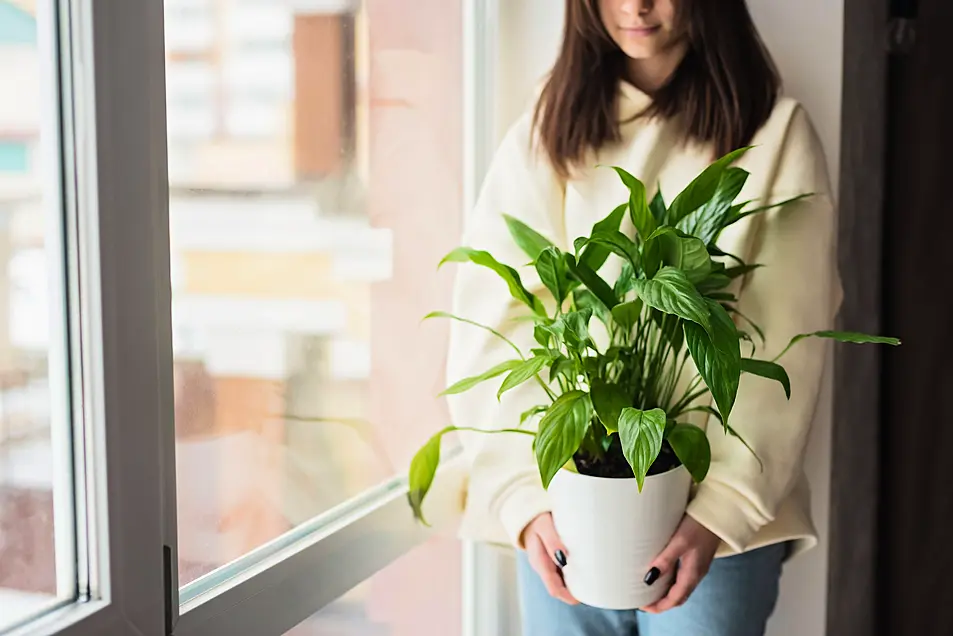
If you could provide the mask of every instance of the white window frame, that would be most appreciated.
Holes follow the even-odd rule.
[[[466,81],[464,97],[465,119],[465,160],[464,209],[468,211],[474,207],[481,186],[497,147],[501,124],[498,120],[500,87],[499,62],[502,47],[500,21],[508,16],[500,6],[501,0],[467,0],[466,5],[465,24],[471,25],[465,32],[465,55]],[[521,633],[520,614],[514,586],[516,571],[513,550],[465,540],[463,548],[463,636],[499,636],[503,634],[515,636]],[[524,0],[503,0],[507,2],[524,2]]]
[[[162,80],[142,73],[150,50],[162,50],[161,31],[117,29],[117,25],[148,25],[162,11],[161,2],[115,2],[108,0],[44,0],[46,7],[56,7],[38,27],[56,33],[57,87],[61,136],[63,231],[47,248],[64,247],[67,296],[72,442],[74,508],[76,579],[76,599],[11,632],[10,636],[63,636],[163,635],[165,610],[163,581],[162,466],[157,450],[158,432],[172,420],[162,409],[157,388],[164,381],[154,360],[158,349],[152,336],[161,322],[151,290],[125,275],[128,260],[155,258],[153,228],[141,222],[155,210],[147,207],[141,216],[127,212],[160,199],[165,146],[149,146],[150,131],[142,127],[142,114],[164,101]]]

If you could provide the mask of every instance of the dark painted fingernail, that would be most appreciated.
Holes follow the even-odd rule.
[[[654,584],[659,578],[661,574],[660,569],[656,567],[652,567],[646,575],[644,579],[644,583],[650,586]]]
[[[557,563],[560,567],[566,567],[567,561],[565,553],[561,550],[557,550],[554,555]]]

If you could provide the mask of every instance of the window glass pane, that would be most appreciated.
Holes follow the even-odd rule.
[[[283,636],[458,636],[462,634],[459,543],[446,539],[437,539],[406,555],[313,616],[289,631]]]
[[[0,0],[0,631],[27,620],[75,594],[69,411],[66,390],[66,373],[62,230],[56,79],[51,1]]]
[[[180,585],[228,563],[369,488],[402,473],[416,447],[448,420],[443,402],[434,398],[443,382],[446,324],[420,324],[425,313],[448,307],[451,272],[434,275],[436,263],[460,238],[462,185],[462,0],[216,0],[166,0],[170,206],[172,248]]]

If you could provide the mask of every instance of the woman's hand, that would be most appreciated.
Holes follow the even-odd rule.
[[[543,513],[538,516],[526,526],[522,534],[522,543],[525,547],[529,562],[541,579],[550,595],[559,600],[571,605],[579,604],[577,600],[572,596],[565,584],[560,568],[565,566],[569,557],[568,552],[557,534],[551,513]]]
[[[642,609],[648,613],[657,614],[684,604],[708,571],[721,541],[717,536],[692,518],[686,515],[663,552],[657,557],[646,577],[646,583],[651,584],[668,573],[676,573],[675,583],[666,596],[655,603]]]

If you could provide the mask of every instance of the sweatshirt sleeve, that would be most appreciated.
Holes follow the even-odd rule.
[[[562,223],[563,187],[549,163],[531,149],[531,120],[527,114],[510,129],[493,159],[477,202],[466,220],[463,245],[490,252],[497,260],[518,269],[525,287],[549,304],[552,298],[541,284],[533,268],[523,266],[530,260],[511,239],[503,214],[515,217],[558,245],[564,244]],[[485,523],[501,523],[514,544],[518,544],[523,529],[535,516],[550,509],[547,495],[542,486],[532,447],[531,435],[466,433],[461,437],[471,465],[467,497],[467,517]],[[512,299],[505,283],[493,271],[471,264],[458,266],[453,295],[453,313],[495,329],[513,341],[527,355],[535,345],[531,322],[513,319],[531,313],[528,307]],[[496,399],[501,378],[448,398],[452,421],[456,426],[489,429],[519,426],[521,413],[534,406],[548,404],[548,398],[538,383],[528,382]],[[451,327],[447,367],[448,383],[481,373],[499,363],[517,357],[512,347],[486,331],[454,320]]]
[[[738,309],[763,329],[766,343],[757,340],[756,358],[772,360],[795,335],[831,328],[840,302],[840,284],[836,264],[836,217],[822,147],[809,119],[801,107],[796,107],[788,122],[768,194],[769,200],[777,202],[808,192],[814,196],[751,218],[754,240],[747,262],[765,265],[750,274],[740,292]],[[720,537],[733,551],[743,551],[755,533],[774,518],[779,506],[795,486],[802,470],[803,455],[821,385],[827,350],[826,340],[804,339],[779,361],[788,373],[791,384],[790,402],[777,382],[743,373],[737,399],[728,422],[751,445],[764,466],[736,439],[725,434],[718,421],[709,422],[708,433],[712,451],[711,469],[689,505],[688,514]]]

